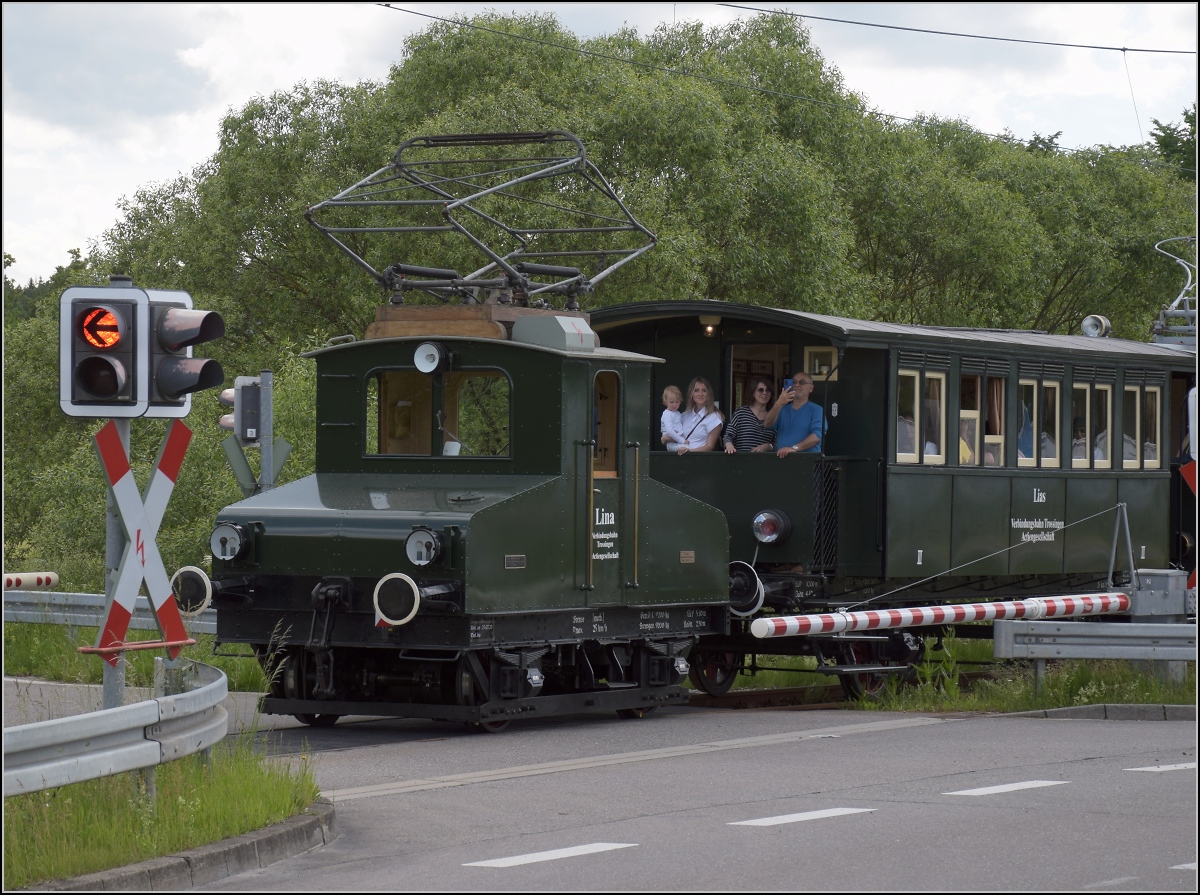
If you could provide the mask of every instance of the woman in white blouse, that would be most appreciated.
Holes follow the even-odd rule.
[[[721,414],[716,408],[710,383],[704,377],[698,377],[691,382],[688,392],[689,398],[688,410],[681,415],[681,429],[687,441],[681,445],[668,444],[668,448],[675,447],[675,453],[712,451],[718,448],[723,421]],[[664,444],[668,443],[668,438],[664,436]]]

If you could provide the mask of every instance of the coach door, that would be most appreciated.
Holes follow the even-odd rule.
[[[588,548],[585,572],[589,606],[620,605],[624,603],[624,579],[621,571],[625,563],[624,551],[632,546],[624,543],[627,526],[624,492],[624,476],[631,463],[624,456],[624,444],[621,408],[622,400],[622,381],[618,372],[601,370],[594,375],[592,411],[593,432],[588,494],[587,520],[584,527],[588,534]]]

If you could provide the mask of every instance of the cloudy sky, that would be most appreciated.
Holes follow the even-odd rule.
[[[570,31],[587,38],[627,25],[649,34],[660,23],[699,20],[714,26],[756,13],[715,3],[495,3],[336,4],[65,4],[5,3],[3,7],[3,250],[17,260],[5,273],[16,282],[50,275],[74,247],[84,249],[117,219],[116,202],[139,187],[189,172],[215,151],[219,118],[252,97],[320,78],[354,81],[384,79],[406,36],[431,24],[426,15],[470,15],[483,10],[553,12]],[[815,44],[848,84],[880,112],[906,117],[925,112],[963,119],[986,133],[1009,131],[1022,139],[1061,131],[1062,147],[1136,144],[1148,139],[1153,119],[1175,123],[1197,98],[1197,6],[1193,4],[973,4],[743,3],[737,5],[881,25],[1056,43],[1131,49],[1125,52],[957,37],[808,19]],[[1184,50],[1189,53],[1146,53],[1133,49]]]

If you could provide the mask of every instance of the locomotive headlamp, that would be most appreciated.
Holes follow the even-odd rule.
[[[376,611],[377,625],[383,624],[394,627],[406,624],[414,618],[420,605],[420,590],[414,579],[403,573],[395,572],[384,576],[377,584],[373,593],[373,603]]]
[[[753,519],[752,528],[754,536],[762,544],[782,543],[791,535],[791,524],[789,518],[781,511],[773,510],[759,512]]]
[[[439,343],[427,342],[419,345],[414,354],[414,364],[418,371],[427,374],[444,372],[449,366],[449,354],[445,347]]]
[[[427,566],[440,560],[444,554],[444,539],[442,535],[429,529],[416,529],[406,538],[405,549],[408,560],[414,565],[420,567]]]
[[[186,566],[179,569],[171,579],[171,587],[181,615],[187,618],[197,617],[211,605],[213,593],[213,586],[211,581],[203,570],[193,566]]]
[[[227,561],[237,560],[245,556],[249,548],[250,538],[245,528],[235,523],[222,522],[215,527],[210,538],[210,549],[215,558]]]

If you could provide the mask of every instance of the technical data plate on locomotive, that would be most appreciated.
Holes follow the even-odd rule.
[[[618,638],[653,638],[661,636],[680,636],[724,632],[724,607],[685,607],[646,608],[624,607],[585,608],[556,613],[532,615],[501,615],[472,619],[469,624],[470,645],[513,642],[565,641]]]

